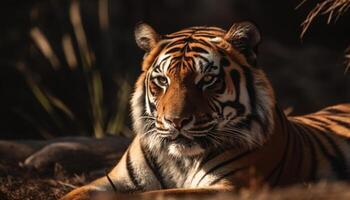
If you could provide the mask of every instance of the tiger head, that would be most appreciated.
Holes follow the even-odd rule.
[[[176,157],[190,157],[199,156],[217,149],[238,148],[254,148],[264,143],[268,138],[274,125],[273,121],[274,97],[270,84],[261,68],[256,66],[256,52],[257,46],[260,41],[260,32],[251,22],[235,23],[228,31],[215,27],[192,27],[167,35],[159,35],[153,28],[146,24],[137,24],[135,31],[135,36],[138,46],[146,51],[142,66],[142,73],[137,82],[131,102],[134,129],[146,143],[149,149],[168,153]]]

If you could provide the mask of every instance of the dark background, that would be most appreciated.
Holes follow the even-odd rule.
[[[301,41],[300,37],[301,29],[300,25],[317,1],[309,0],[297,10],[295,9],[301,1],[261,0],[111,0],[88,0],[80,1],[58,0],[7,0],[1,2],[0,15],[0,139],[44,139],[69,135],[94,135],[98,137],[107,134],[115,134],[128,132],[130,126],[128,102],[129,94],[140,69],[143,52],[137,48],[133,36],[133,29],[136,23],[143,21],[149,23],[161,34],[170,33],[186,27],[204,25],[221,27],[227,29],[235,22],[249,20],[254,22],[261,30],[263,41],[259,49],[258,64],[264,68],[274,87],[279,104],[284,108],[293,108],[292,114],[301,114],[314,111],[328,105],[350,101],[350,71],[345,75],[344,52],[350,41],[350,16],[349,11],[335,23],[327,25],[325,16],[317,17]],[[85,33],[92,65],[88,65],[80,47],[81,36],[75,32],[76,25],[72,25],[71,14],[72,2],[79,6],[81,20]],[[58,63],[53,66],[51,61],[36,44],[32,34],[33,30],[39,30],[49,43]],[[61,39],[67,36],[71,39],[77,63],[72,67],[66,59]],[[108,26],[101,26],[101,17],[103,13],[108,15]]]

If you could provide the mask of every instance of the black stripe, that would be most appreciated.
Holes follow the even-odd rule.
[[[306,143],[307,141],[305,134],[302,133],[297,127],[299,123],[300,122],[296,122],[292,124],[290,125],[292,126],[290,126],[294,133],[298,134],[299,138],[301,141],[301,143]]]
[[[215,104],[212,100],[213,99],[208,99],[208,104],[211,110],[216,111],[214,112],[219,113],[219,111]]]
[[[214,97],[213,99],[213,97],[210,99],[215,107],[215,112],[219,113],[219,115],[223,115],[223,108],[220,101],[216,98]]]
[[[283,130],[281,131],[287,134],[287,144],[285,148],[283,153],[282,158],[265,178],[264,177],[265,182],[272,182],[270,180],[277,172],[277,176],[275,180],[275,184],[274,182],[273,185],[276,185],[279,180],[284,166],[287,158],[287,154],[289,149],[290,135],[289,130],[292,128],[289,123],[286,123],[287,120],[282,113],[278,106],[276,106],[276,114],[278,114],[277,119],[280,123],[282,127]]]
[[[153,102],[151,102],[149,92],[152,96],[152,91],[150,91],[149,82],[150,82],[149,77],[146,77],[145,82],[146,82],[145,85],[145,95],[146,97],[144,103],[146,104],[144,104],[146,108],[147,102],[148,104],[148,108],[152,114],[153,112],[156,108]]]
[[[282,162],[285,162],[281,159],[277,164],[271,171],[264,179],[265,181],[263,182],[270,182],[269,180],[276,174],[274,173],[279,173],[279,172],[281,169]]]
[[[195,34],[195,37],[201,37],[212,38],[216,38],[217,36],[216,35],[208,34]]]
[[[212,62],[210,60],[203,56],[199,54],[197,54],[192,56],[197,57],[198,57],[205,61],[207,63]]]
[[[164,70],[164,66],[165,62],[171,57],[170,55],[165,57],[160,61],[158,66],[161,66],[161,71]],[[157,61],[154,62],[157,63]]]
[[[213,151],[207,154],[202,160],[198,168],[200,169],[201,168],[211,160],[215,158],[223,153],[222,151],[217,151],[213,150]]]
[[[205,49],[201,47],[195,46],[197,47],[191,47],[191,51],[194,51],[198,53],[203,53],[208,54],[209,52]]]
[[[206,155],[204,157],[201,161],[201,162],[198,167],[199,171],[198,169],[195,174],[192,176],[191,185],[193,181],[193,180],[201,169],[202,169],[205,164],[211,160],[222,154],[222,151],[216,151],[214,150],[212,151]],[[211,136],[209,135],[208,135],[209,137]]]
[[[142,145],[140,145],[141,150],[145,159],[147,164],[155,176],[159,183],[161,187],[160,189],[164,189],[168,188],[166,187],[162,176],[160,172],[161,170],[158,164],[157,163],[156,159],[152,156],[152,152],[146,151]]]
[[[215,125],[211,124],[213,123],[209,124],[205,125],[204,123],[204,126],[199,125],[196,127],[190,129],[189,131],[202,131],[207,130]]]
[[[278,173],[274,183],[273,186],[277,185],[277,184],[280,180],[282,173],[283,170],[287,161],[288,154],[290,143],[290,135],[289,131],[284,128],[285,132],[287,135],[287,142],[283,155],[283,157],[279,164],[280,165]],[[282,121],[282,125],[284,124]],[[282,120],[284,119],[279,118]]]
[[[223,67],[220,67],[219,70],[220,70],[218,75],[217,76],[221,83],[221,87],[215,92],[218,94],[222,94],[226,91],[226,87],[227,85],[225,79],[225,75],[226,77]]]
[[[303,140],[300,135],[301,134],[296,133],[292,134],[294,135],[294,141],[295,145],[294,147],[297,152],[298,152],[299,158],[297,162],[296,169],[295,168],[296,172],[296,173],[304,171],[300,168],[302,168],[303,158],[304,155],[302,149],[303,151]],[[297,173],[296,175],[296,178],[300,177],[300,175],[299,177]]]
[[[248,92],[250,100],[250,104],[252,108],[253,113],[257,112],[256,111],[256,101],[255,96],[256,98],[255,89],[253,85],[254,83],[254,79],[251,73],[251,72],[247,66],[243,66],[242,64],[243,71],[244,69],[244,73],[246,80],[246,85]]]
[[[250,71],[249,67],[242,65],[241,66],[244,72],[244,74],[246,81],[246,86],[249,97],[250,104],[251,110],[251,114],[254,116],[259,116],[257,112],[256,103],[256,93],[254,85],[254,78]],[[263,130],[265,130],[268,125],[266,126],[262,126]],[[268,134],[268,132],[266,131],[262,132]]]
[[[166,35],[167,36],[171,36],[186,35],[187,36],[193,34],[193,32],[196,32],[192,29],[182,29],[184,30],[177,31],[177,32]]]
[[[236,98],[232,106],[236,109],[236,117],[244,114],[246,109],[245,109],[244,105],[240,103],[240,79],[241,81],[240,72],[239,74],[238,70],[233,70],[230,72],[230,76],[233,82],[233,85],[235,89],[236,94]],[[246,84],[248,84],[247,82]]]
[[[310,161],[311,165],[310,170],[309,172],[311,181],[315,181],[316,179],[316,174],[318,170],[318,165],[317,161],[316,148],[314,144],[310,138],[309,135],[309,133],[305,130],[303,125],[301,124],[297,124],[299,129],[298,129],[301,134],[303,134],[303,135],[305,139],[309,144],[311,156]]]
[[[177,170],[179,171],[177,172],[183,176],[183,177],[187,177],[188,174],[190,170],[189,168],[184,165],[186,165],[184,160],[182,159],[176,159],[171,163],[175,165]],[[189,166],[193,166],[194,160],[190,161],[191,165],[190,163]],[[183,136],[178,136],[181,137]],[[188,159],[187,161],[189,161]]]
[[[234,157],[219,164],[207,171],[200,179],[197,184],[198,187],[199,185],[204,178],[209,174],[220,168],[225,166],[226,165],[230,164],[230,163],[235,161],[247,155],[253,151],[248,151],[244,152],[235,157]]]
[[[114,192],[117,192],[118,191],[117,188],[109,176],[107,171],[105,171],[105,175],[109,183],[112,187]]]
[[[193,40],[196,42],[201,44],[205,46],[212,47],[213,45],[209,43],[205,40],[201,39],[197,39],[199,40]]]
[[[230,63],[228,59],[224,57],[223,56],[220,60],[220,66],[222,67],[226,67],[230,65]]]
[[[135,176],[136,175],[130,159],[130,149],[128,149],[126,157],[126,166],[128,174],[128,175],[130,178],[135,187],[135,190],[142,190],[142,186],[139,183]]]
[[[195,61],[193,57],[192,56],[190,57],[185,57],[185,62],[186,60],[187,64],[191,70],[192,72],[196,72]]]
[[[342,110],[334,108],[327,108],[324,110],[333,114],[345,114],[347,113]]]
[[[205,73],[210,69],[215,66],[213,66],[214,62],[212,61],[207,63],[206,64],[203,70],[204,74]]]
[[[168,54],[176,52],[179,52],[183,49],[179,47],[173,47],[175,48],[167,49],[167,51],[163,54]]]
[[[337,157],[333,156],[329,153],[327,148],[324,146],[324,142],[319,139],[317,135],[315,135],[314,131],[313,131],[309,129],[309,134],[314,140],[318,145],[323,155],[328,159],[331,164],[332,169],[337,173],[337,176],[339,178],[341,178],[338,173],[339,173],[343,174],[340,172],[344,171],[341,166],[341,160],[338,160]],[[320,135],[324,135],[322,134],[317,134]],[[341,156],[342,154],[338,155]],[[305,128],[307,128],[306,126]]]
[[[236,95],[236,100],[235,98],[236,103],[238,101],[239,103],[240,93],[240,72],[239,74],[238,70],[233,70],[231,71],[230,72],[230,76],[232,80],[234,85],[233,85],[235,89]]]
[[[287,155],[288,150],[287,145],[284,149],[284,151],[282,157],[276,165],[266,177],[264,178],[265,182],[269,182],[272,186],[276,185],[280,178],[282,170],[287,158],[286,153]],[[276,175],[277,173],[277,177],[276,177],[274,182],[272,185],[272,181],[270,179]],[[289,143],[289,139],[287,139],[288,144]],[[282,120],[284,119],[279,118]],[[289,133],[288,136],[289,138]]]
[[[340,126],[347,128],[345,129],[350,129],[350,123],[345,122],[334,118],[328,117],[327,118],[327,119],[335,123]]]
[[[159,73],[161,72],[160,65],[156,65],[153,69],[154,72]],[[160,75],[153,76],[153,74],[152,72],[150,78],[152,79]]]
[[[315,122],[317,122],[322,125],[324,125],[322,124],[328,125],[329,123],[320,119],[313,116],[306,116],[305,118],[309,119]]]
[[[323,152],[327,157],[330,162],[334,172],[336,173],[338,178],[341,179],[345,180],[349,178],[349,173],[347,173],[347,166],[345,157],[339,146],[334,140],[335,139],[331,137],[327,134],[329,133],[320,133],[316,135],[319,135],[324,138],[325,138],[332,148],[334,150],[335,154],[334,156],[329,153],[327,148],[325,148],[319,138],[314,134],[314,138],[319,142],[322,147],[321,149]],[[328,129],[328,130],[330,134],[332,130]]]
[[[294,155],[295,160],[293,159],[296,163],[294,171],[294,181],[299,182],[298,179],[298,178],[302,177],[298,174],[301,172],[303,172],[303,170],[301,168],[301,166],[303,158],[302,145],[302,141],[299,134],[296,132],[291,132],[294,130],[292,126],[288,123],[287,127],[289,128],[291,135],[292,138],[290,139],[293,144],[292,151],[295,156]]]
[[[166,45],[165,49],[171,48],[177,45],[181,45],[179,44],[184,45],[184,41],[182,40],[176,40],[171,42],[170,42]]]
[[[229,171],[231,172],[226,173],[222,176],[216,179],[212,182],[209,184],[211,186],[215,184],[223,179],[232,175],[238,172],[239,171],[249,168],[247,167],[242,167],[240,168],[239,168],[235,170]]]

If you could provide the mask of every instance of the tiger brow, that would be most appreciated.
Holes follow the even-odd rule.
[[[159,73],[163,71],[162,69],[164,68],[164,65],[166,61],[167,61],[170,56],[171,55],[167,56],[161,60],[159,64],[155,65],[154,70],[154,71]]]

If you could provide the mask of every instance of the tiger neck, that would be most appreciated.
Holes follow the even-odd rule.
[[[279,107],[280,106],[276,105],[274,113],[274,127],[269,139],[268,140],[263,146],[262,148],[271,149],[275,150],[276,151],[284,151],[288,142],[290,135],[290,131],[291,123],[288,119],[284,113]]]
[[[218,160],[217,164],[224,163],[228,160],[235,160],[234,162],[227,164],[228,168],[239,168],[247,166],[255,167],[257,170],[262,169],[262,171],[258,173],[268,179],[269,174],[272,169],[279,166],[279,163],[289,156],[288,147],[287,143],[289,138],[288,126],[290,126],[289,121],[283,112],[276,106],[274,113],[274,128],[268,140],[263,145],[253,149],[244,149],[230,148],[226,150],[221,150],[209,152],[201,157],[191,158],[172,159],[167,155],[158,156],[158,162],[163,164],[163,173],[170,174],[174,177],[174,180],[168,180],[178,187],[183,187],[189,179],[193,179],[200,170],[210,171],[211,162]],[[242,154],[246,154],[246,157],[237,159]],[[271,177],[274,178],[275,174],[272,174]],[[247,180],[247,184],[249,184],[249,180]]]
[[[152,153],[157,163],[162,166],[161,171],[165,180],[167,188],[180,187],[185,187],[187,182],[190,180],[194,180],[200,170],[209,171],[213,166],[212,161],[217,162],[217,166],[228,161],[226,160],[235,160],[227,164],[228,170],[250,166],[255,167],[260,177],[262,176],[268,182],[272,182],[276,179],[278,179],[278,174],[273,173],[274,169],[277,168],[284,167],[286,160],[290,160],[290,156],[288,140],[290,139],[289,127],[291,122],[287,118],[283,112],[277,107],[274,109],[274,127],[268,139],[263,145],[253,149],[240,149],[234,148],[209,152],[203,156],[191,158],[183,157],[181,159],[172,157],[166,152],[157,151],[156,155],[154,151]],[[245,180],[239,179],[239,182],[242,182],[242,186],[249,184],[249,179]],[[245,154],[244,158],[239,156]],[[238,182],[236,179],[231,182]]]
[[[280,185],[284,184],[280,182],[282,176],[289,176],[288,173],[291,173],[297,170],[295,167],[295,162],[293,152],[291,152],[292,146],[295,146],[295,134],[292,133],[293,122],[289,121],[289,120],[282,110],[281,110],[277,104],[274,110],[274,127],[271,133],[269,138],[263,146],[259,148],[252,152],[250,156],[251,158],[251,165],[255,167],[258,172],[258,177],[263,177],[263,181],[268,183],[273,186]],[[283,179],[290,181],[288,184],[293,181],[297,177],[292,177],[287,179]]]

